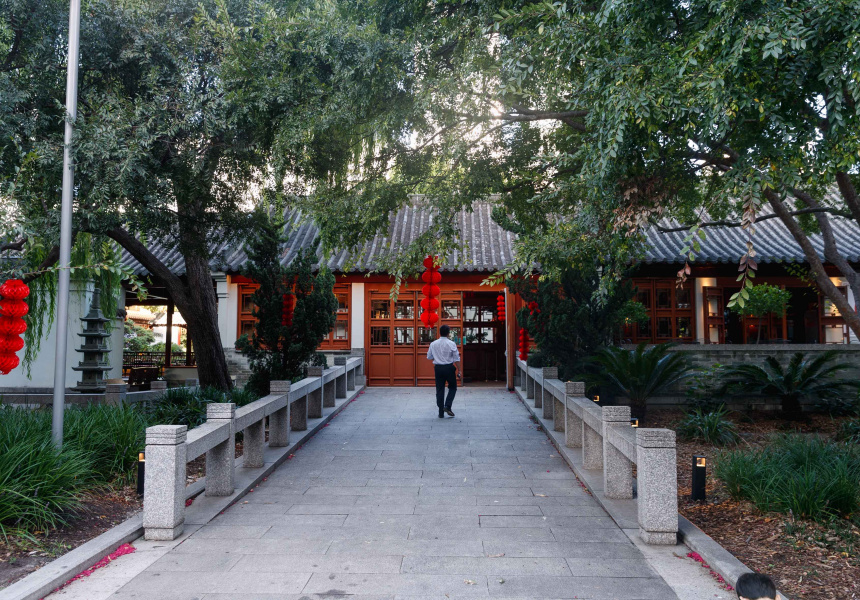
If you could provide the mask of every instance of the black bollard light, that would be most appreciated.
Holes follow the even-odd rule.
[[[691,499],[695,501],[704,501],[706,498],[706,457],[699,455],[693,455],[692,462],[692,474]]]
[[[145,464],[145,455],[144,451],[139,453],[137,468],[137,495],[141,497],[144,495]]]

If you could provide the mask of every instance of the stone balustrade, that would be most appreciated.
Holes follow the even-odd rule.
[[[589,470],[603,470],[603,493],[606,498],[617,500],[634,499],[633,465],[637,468],[636,489],[636,507],[641,539],[650,544],[676,544],[678,529],[676,446],[675,432],[667,429],[633,428],[630,424],[630,406],[602,406],[585,397],[585,384],[581,382],[563,382],[557,379],[557,369],[529,367],[525,362],[517,359],[515,381],[527,399],[534,399],[535,410],[542,408],[543,419],[552,420],[553,430],[564,433],[565,446],[581,450],[582,468]]]
[[[295,383],[284,381],[272,381],[269,395],[238,409],[233,403],[212,403],[207,406],[207,422],[189,431],[185,425],[157,425],[146,429],[146,462],[144,494],[143,524],[146,540],[173,540],[182,533],[185,520],[186,480],[187,463],[206,454],[205,496],[229,496],[235,493],[235,436],[237,431],[243,431],[243,447],[242,468],[263,468],[267,417],[270,448],[287,447],[290,442],[290,431],[305,431],[308,427],[308,419],[323,417],[323,407],[335,407],[335,398],[346,398],[351,383],[354,391],[357,378],[362,377],[363,359],[343,357],[343,362],[330,368],[310,367],[307,377]]]

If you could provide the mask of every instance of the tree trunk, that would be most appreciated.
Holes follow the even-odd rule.
[[[188,315],[181,309],[188,325],[188,335],[193,345],[198,373],[201,385],[213,386],[219,389],[228,390],[232,387],[218,326],[217,297],[207,259],[201,256],[188,254],[185,259],[190,306]]]
[[[190,253],[185,256],[186,269],[188,281],[187,287],[164,263],[159,260],[136,238],[124,229],[118,227],[108,232],[109,237],[116,241],[133,256],[156,278],[164,285],[186,322],[188,329],[187,334],[194,346],[200,385],[214,387],[228,391],[232,386],[221,341],[218,327],[216,294],[212,284],[211,274],[206,259]]]
[[[777,195],[771,191],[766,191],[765,195],[775,212],[800,246],[803,251],[819,289],[838,309],[848,326],[860,338],[860,318],[848,301],[846,297],[830,279],[819,256],[808,237]],[[855,297],[855,302],[860,300]]]

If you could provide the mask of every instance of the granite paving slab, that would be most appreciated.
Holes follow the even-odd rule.
[[[455,418],[438,419],[432,390],[423,388],[370,388],[242,500],[137,572],[111,595],[98,597],[116,600],[448,600],[459,598],[678,600],[675,594],[630,540],[581,485],[515,396],[502,388],[463,388],[454,403]]]

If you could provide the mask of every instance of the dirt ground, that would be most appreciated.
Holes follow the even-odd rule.
[[[753,570],[769,574],[781,590],[793,600],[860,600],[860,529],[844,519],[825,527],[814,522],[792,519],[790,515],[762,513],[749,503],[732,501],[721,485],[708,471],[706,502],[690,501],[692,465],[692,455],[697,454],[705,455],[709,460],[718,455],[719,449],[707,443],[678,440],[679,511],[687,518]],[[733,414],[728,417],[735,422],[743,438],[741,444],[758,445],[773,433],[796,430],[806,434],[815,433],[831,436],[836,430],[840,420],[821,415],[811,415],[800,423],[788,423],[767,413],[750,415]],[[684,416],[680,410],[660,410],[649,413],[648,427],[673,427]]]

